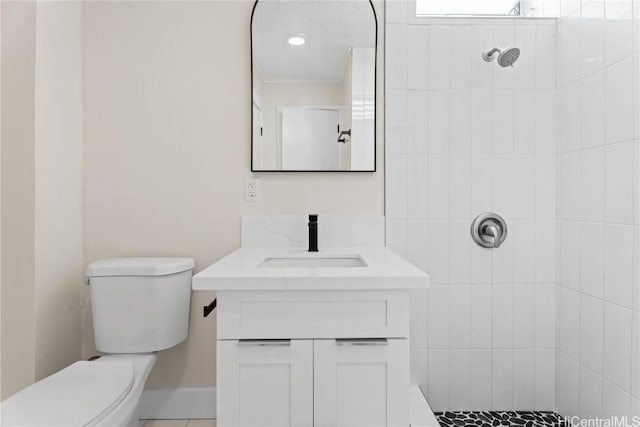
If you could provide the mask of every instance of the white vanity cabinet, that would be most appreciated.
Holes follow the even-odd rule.
[[[242,426],[303,427],[361,426],[365,427],[408,426],[409,355],[408,290],[356,290],[352,291],[224,291],[218,293],[217,411],[218,427]]]

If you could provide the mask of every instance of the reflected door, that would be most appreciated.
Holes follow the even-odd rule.
[[[339,113],[338,109],[306,108],[287,107],[282,109],[281,116],[281,154],[283,170],[334,170],[339,169],[338,143],[337,139],[338,135]]]

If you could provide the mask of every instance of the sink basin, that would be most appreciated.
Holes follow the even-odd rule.
[[[268,256],[258,267],[281,268],[348,268],[367,267],[366,262],[358,255],[323,255],[319,256]]]

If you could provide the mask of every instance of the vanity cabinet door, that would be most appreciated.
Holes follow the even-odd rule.
[[[313,427],[313,340],[223,340],[217,342],[217,426],[222,427],[267,427],[283,427],[287,426],[304,427]]]
[[[409,423],[408,393],[409,387],[409,348],[407,339],[341,339],[337,340],[314,340],[314,427],[352,426],[369,427],[407,427]]]

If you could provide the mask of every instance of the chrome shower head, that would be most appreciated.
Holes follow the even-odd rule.
[[[513,47],[501,48],[497,47],[490,50],[482,52],[482,56],[485,61],[490,62],[495,58],[497,53],[497,60],[498,64],[502,67],[507,67],[512,66],[516,62],[520,55],[520,48]]]

